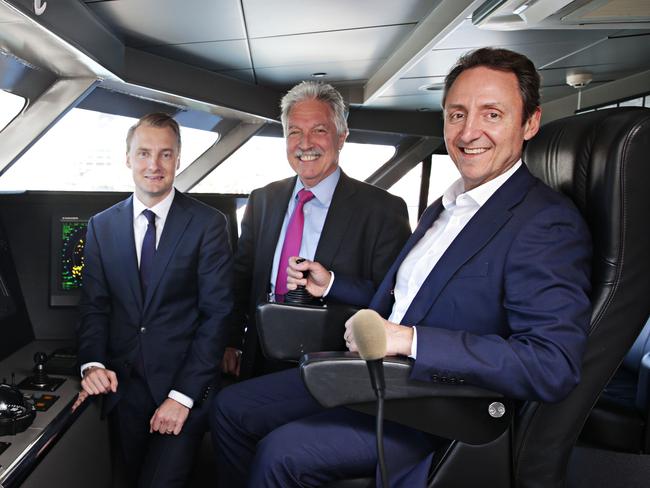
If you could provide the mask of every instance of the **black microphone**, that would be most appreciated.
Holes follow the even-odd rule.
[[[377,404],[376,427],[378,462],[380,468],[382,487],[389,488],[388,474],[384,458],[383,439],[383,412],[385,388],[383,361],[387,348],[384,322],[381,316],[373,310],[366,309],[358,311],[352,318],[351,327],[353,338],[357,345],[360,357],[366,361],[371,383],[377,397]]]

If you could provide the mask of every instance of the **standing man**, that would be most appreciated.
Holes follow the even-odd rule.
[[[131,169],[135,186],[134,195],[91,218],[86,239],[83,295],[80,305],[81,320],[78,328],[79,358],[82,368],[82,389],[89,395],[105,394],[104,412],[109,414],[114,458],[124,470],[129,485],[141,487],[175,487],[184,485],[192,465],[193,455],[206,427],[209,392],[214,388],[219,363],[225,344],[224,320],[231,310],[231,251],[225,216],[217,211],[174,190],[173,184],[180,161],[180,130],[176,121],[166,114],[156,113],[144,117],[128,130],[126,165]]]
[[[564,399],[580,380],[580,370],[589,322],[591,241],[587,227],[573,203],[532,176],[521,159],[523,143],[536,135],[540,122],[539,91],[540,79],[531,60],[509,50],[484,48],[463,56],[446,78],[443,101],[444,133],[447,149],[462,177],[428,208],[373,297],[367,295],[369,306],[384,317],[388,354],[414,357],[411,379],[432,382],[451,380],[493,390],[514,399],[554,402]],[[216,400],[216,414],[212,421],[218,443],[219,468],[231,486],[284,487],[323,485],[338,479],[375,475],[376,461],[374,418],[345,408],[323,409],[311,398],[295,370],[257,378],[225,389]],[[437,438],[387,421],[384,432],[385,455],[391,476],[390,486],[425,487],[431,461]],[[329,293],[340,298],[359,290],[341,273],[332,278],[322,265],[310,261],[298,264],[291,262],[291,286],[302,283],[314,294]],[[345,336],[350,351],[358,350],[354,337],[347,329]],[[310,271],[306,280],[297,271]]]
[[[271,371],[273,366],[262,357],[254,318],[256,306],[267,298],[268,292],[283,296],[287,291],[287,270],[289,256],[298,256],[321,262],[334,273],[345,273],[348,279],[364,284],[364,289],[374,290],[410,234],[407,209],[403,200],[371,185],[350,178],[338,167],[339,155],[348,134],[345,106],[342,97],[331,85],[308,81],[297,85],[284,96],[281,103],[281,118],[286,141],[287,159],[297,176],[272,183],[251,193],[245,213],[235,261],[235,311],[231,325],[231,334],[223,365],[223,371],[246,378]],[[296,218],[304,223],[296,231]],[[244,350],[240,370],[240,350]]]

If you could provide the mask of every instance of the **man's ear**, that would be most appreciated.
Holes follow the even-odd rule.
[[[533,138],[537,133],[539,131],[541,119],[541,108],[537,107],[535,111],[529,118],[526,122],[525,125],[524,140],[529,140]]]
[[[132,168],[132,167],[129,154],[127,151],[126,158],[126,165],[128,168]]]

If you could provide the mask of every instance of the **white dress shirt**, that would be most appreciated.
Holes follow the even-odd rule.
[[[140,265],[141,251],[142,244],[147,229],[148,223],[147,218],[141,213],[148,208],[156,215],[155,221],[156,231],[156,249],[157,249],[164,227],[170,209],[175,195],[175,190],[172,186],[170,193],[160,202],[150,208],[140,201],[134,193],[133,198],[133,219],[134,241],[138,265]],[[175,400],[188,408],[192,408],[194,403],[192,399],[182,393],[175,390],[171,390],[167,397]],[[81,371],[82,376],[87,368],[93,366],[104,368],[104,364],[97,362],[91,362],[81,365]]]
[[[388,321],[399,324],[403,318],[422,285],[442,256],[463,229],[481,207],[516,171],[522,164],[520,160],[503,174],[469,191],[465,192],[462,178],[454,182],[444,193],[442,197],[442,204],[444,208],[431,227],[411,250],[398,269],[394,291],[395,301]],[[417,329],[415,326],[410,357],[416,358],[417,344]]]

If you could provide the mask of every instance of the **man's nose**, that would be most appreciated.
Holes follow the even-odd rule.
[[[303,134],[299,142],[299,148],[303,150],[306,150],[311,148],[312,147],[311,138],[309,133],[304,133],[306,134]]]
[[[470,142],[477,139],[481,136],[482,130],[480,120],[478,116],[469,114],[465,118],[460,135],[462,142]]]

